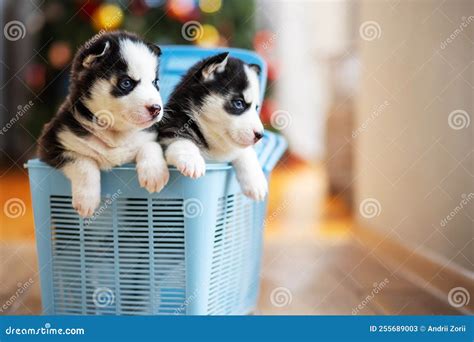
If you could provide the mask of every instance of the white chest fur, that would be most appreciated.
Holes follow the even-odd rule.
[[[156,133],[152,132],[141,131],[130,133],[125,136],[115,138],[113,145],[107,144],[97,136],[89,135],[86,137],[80,137],[68,130],[59,133],[59,140],[73,158],[76,154],[89,157],[96,161],[101,169],[109,169],[115,166],[134,161],[141,146],[148,142],[156,141]]]
[[[209,161],[224,162],[229,162],[235,160],[243,151],[243,149],[234,147],[227,146],[226,148],[216,147],[210,145],[208,150],[202,150],[202,153],[205,159]]]

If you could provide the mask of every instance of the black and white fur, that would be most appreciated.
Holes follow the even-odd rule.
[[[165,149],[165,156],[168,164],[175,166],[183,175],[195,178],[205,175],[205,160],[232,162],[243,193],[252,199],[263,200],[267,192],[267,182],[255,152],[252,146],[262,137],[264,129],[259,117],[259,105],[260,97],[259,78],[260,68],[256,65],[247,64],[238,59],[230,57],[228,53],[221,53],[198,62],[184,76],[171,95],[165,109],[164,119],[158,128],[160,141]]]
[[[106,170],[125,163],[136,161],[139,184],[150,192],[160,191],[168,181],[169,173],[160,145],[156,142],[157,132],[152,126],[163,117],[162,102],[157,81],[159,47],[145,42],[135,35],[126,32],[118,31],[91,38],[76,54],[73,61],[69,94],[56,115],[44,128],[39,143],[39,154],[41,159],[53,167],[62,170],[72,184],[72,205],[82,217],[91,216],[100,203],[100,170]]]

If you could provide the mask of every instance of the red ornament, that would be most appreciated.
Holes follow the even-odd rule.
[[[275,43],[277,37],[276,33],[273,32],[268,30],[261,30],[256,33],[253,42],[254,48],[257,52],[258,53],[263,56],[268,56],[272,54],[274,49]]]
[[[273,81],[279,78],[279,70],[277,61],[273,59],[266,59],[267,64],[268,72],[267,76],[270,81]]]
[[[36,89],[40,89],[45,85],[46,77],[46,69],[45,65],[41,64],[32,64],[28,65],[25,71],[24,77],[26,84],[28,84],[31,88]]]
[[[167,15],[172,18],[183,23],[191,20],[195,20],[199,18],[200,14],[199,10],[196,6],[194,0],[168,0],[166,7],[167,9]]]
[[[263,102],[260,114],[261,119],[264,124],[270,124],[271,117],[272,113],[276,111],[277,110],[277,106],[276,102],[272,99],[265,99]]]
[[[94,0],[89,0],[91,1],[85,0],[76,0],[76,6],[80,9],[79,14],[80,17],[85,20],[90,21],[93,15],[93,14],[100,5],[102,1]]]
[[[145,1],[146,0],[132,0],[132,2],[130,6],[130,9],[133,14],[139,16],[141,16],[148,12],[149,8],[149,7]]]

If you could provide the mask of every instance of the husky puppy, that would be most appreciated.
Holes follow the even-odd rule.
[[[151,126],[160,121],[163,115],[162,104],[157,78],[158,66],[158,58],[161,53],[159,47],[143,41],[134,34],[120,31],[95,36],[82,46],[75,55],[72,66],[69,93],[56,115],[44,128],[39,141],[39,157],[53,167],[61,170],[72,183],[72,205],[82,217],[91,216],[100,203],[100,170],[106,170],[125,163],[135,161],[140,185],[150,192],[160,191],[168,181],[169,173],[160,145],[156,142],[157,132]]]
[[[171,95],[165,109],[164,119],[158,128],[160,141],[164,147],[167,163],[175,166],[183,175],[195,178],[205,175],[205,159],[219,161],[232,162],[243,193],[254,200],[263,200],[267,191],[267,182],[255,152],[252,146],[262,138],[264,129],[259,117],[259,103],[260,99],[259,78],[260,69],[257,65],[247,64],[240,60],[232,57],[226,52],[204,59],[193,66],[184,76]]]

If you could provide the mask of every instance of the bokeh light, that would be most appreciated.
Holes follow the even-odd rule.
[[[220,10],[222,6],[222,0],[199,0],[199,6],[202,12],[209,13],[214,13]]]
[[[202,36],[197,39],[196,43],[201,46],[206,47],[213,47],[218,45],[220,40],[220,36],[218,31],[215,26],[208,24],[206,24],[202,26],[203,28],[203,32]]]
[[[118,28],[121,26],[123,19],[123,13],[120,7],[116,5],[112,4],[106,4],[101,6],[93,13],[93,22],[94,28],[98,31],[103,29],[108,30],[113,30]]]
[[[61,41],[57,41],[52,44],[48,52],[48,59],[50,63],[54,68],[59,69],[65,67],[67,63],[71,60],[72,54],[71,48],[67,42]]]
[[[194,11],[196,7],[195,2],[194,0],[169,0],[167,4],[168,14],[170,16],[182,21],[188,19],[192,16]]]

